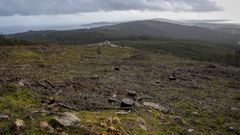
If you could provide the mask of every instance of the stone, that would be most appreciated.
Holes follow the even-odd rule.
[[[187,133],[193,133],[194,131],[194,129],[189,129],[188,128]]]
[[[114,67],[115,72],[116,71],[120,71],[120,68],[118,67]]]
[[[167,113],[168,111],[168,109],[167,108],[156,103],[150,102],[145,102],[142,104],[146,107],[153,108],[160,111]]]
[[[234,132],[235,131],[234,127],[230,127],[232,126],[228,127],[228,131],[230,132]]]
[[[16,131],[18,132],[24,130],[26,127],[26,125],[24,121],[20,119],[18,119],[15,121],[15,125],[14,126]]]
[[[117,97],[117,94],[113,94],[112,97],[115,98]]]
[[[199,116],[201,115],[197,112],[193,112],[191,113],[195,116]]]
[[[128,92],[128,96],[134,97],[138,96],[137,95],[136,91],[133,91],[129,90]]]
[[[178,79],[174,76],[169,76],[169,80],[174,81],[172,80],[176,80]]]
[[[169,75],[169,80],[177,80],[176,75],[176,71],[173,71],[172,75],[170,77]]]
[[[116,115],[126,115],[131,112],[131,110],[127,111],[122,110],[117,112],[116,111]]]
[[[231,111],[238,111],[238,108],[234,107],[231,107]]]
[[[22,86],[23,88],[25,85],[23,80],[22,80],[18,82],[18,85]]]
[[[64,112],[66,113],[63,113],[58,116],[54,117],[55,118],[50,121],[50,122],[53,127],[61,126],[62,127],[73,127],[77,126],[80,122],[80,119],[73,114],[69,112]]]
[[[162,82],[160,80],[156,80],[155,82],[156,84],[160,84]]]
[[[217,67],[214,65],[208,65],[207,68],[215,69]]]
[[[108,101],[109,103],[113,103],[117,102],[117,99],[113,98],[109,98]]]
[[[95,75],[91,77],[92,80],[96,80],[100,78],[100,76],[99,75]]]
[[[121,107],[133,107],[134,105],[134,101],[128,98],[123,98],[125,99],[122,99],[121,103]]]
[[[7,115],[0,114],[0,120],[4,120],[9,119],[9,116]]]

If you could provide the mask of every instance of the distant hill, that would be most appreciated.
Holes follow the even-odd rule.
[[[85,29],[96,28],[106,26],[111,26],[112,25],[119,24],[116,22],[96,22],[98,23],[93,23],[81,25],[81,28],[87,28]]]
[[[195,23],[197,24],[192,24],[199,27],[207,28],[213,30],[215,30],[221,32],[226,32],[232,34],[237,34],[239,37],[240,33],[240,25],[236,24],[226,23],[227,24],[222,23],[224,24],[220,23]]]
[[[15,34],[9,36],[15,37],[21,39],[32,41],[37,41],[54,43],[73,44],[87,43],[96,42],[100,42],[106,40],[110,40],[115,41],[119,40],[150,39],[160,39],[165,38],[180,39],[184,39],[204,41],[219,43],[226,44],[238,44],[239,40],[239,36],[228,32],[215,30],[214,29],[210,29],[206,27],[192,26],[183,25],[169,22],[165,22],[156,20],[146,20],[142,21],[136,21],[121,23],[113,25],[100,27],[96,28],[86,29],[71,30],[61,31],[31,31],[23,33]]]
[[[60,25],[16,25],[4,26],[0,26],[0,32],[4,34],[10,34],[21,33],[26,32],[31,30],[32,31],[49,30],[65,30],[82,29],[87,29],[100,27],[113,25],[118,23],[114,22],[96,22],[98,23],[93,23],[78,25],[78,24]]]
[[[225,32],[233,34],[240,34],[240,24],[229,23],[228,20],[182,20],[176,21],[165,19],[160,19],[158,18],[153,20],[164,22],[172,23],[181,25],[190,26],[195,26],[203,28],[206,28],[212,30],[216,30],[220,32]]]

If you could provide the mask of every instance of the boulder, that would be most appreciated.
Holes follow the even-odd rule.
[[[77,126],[80,122],[80,119],[73,114],[68,112],[67,112],[60,114],[60,115],[53,118],[50,122],[53,127],[59,127],[57,126],[64,127],[73,127]]]
[[[169,111],[168,110],[167,108],[156,103],[150,102],[145,102],[142,104],[146,107],[153,108],[160,111],[165,112],[165,113]]]
[[[160,84],[162,82],[160,80],[156,80],[155,82],[156,84]]]
[[[216,68],[216,66],[211,64],[212,65],[208,65],[207,68],[214,69]]]
[[[121,110],[117,112],[116,111],[116,115],[126,115],[131,112],[131,110],[127,111]]]
[[[195,129],[188,129],[187,132],[187,134],[193,134],[194,130]]]
[[[173,71],[172,75],[169,76],[169,80],[177,80],[176,75],[176,71]]]
[[[25,86],[24,82],[25,81],[21,80],[18,82],[18,86],[19,85],[23,87]]]
[[[172,80],[176,80],[178,79],[174,76],[169,76],[169,80],[174,81]]]
[[[120,68],[118,67],[114,67],[115,72],[116,71],[120,71]]]
[[[231,107],[231,111],[233,111],[234,112],[239,110],[239,109],[235,107]]]
[[[4,120],[9,119],[9,116],[7,115],[0,114],[0,120]]]
[[[197,112],[193,112],[191,113],[195,116],[199,116],[201,115]]]
[[[230,132],[234,132],[235,131],[234,127],[230,127],[232,126],[228,127],[228,131]]]
[[[128,92],[128,96],[134,97],[138,96],[137,95],[136,91],[129,90]]]
[[[100,78],[100,76],[99,75],[95,75],[91,77],[92,80],[96,80]]]
[[[122,99],[121,103],[121,107],[124,107],[122,108],[127,107],[133,107],[134,105],[134,101],[128,98],[123,98],[125,99]]]
[[[113,103],[117,102],[117,99],[113,98],[109,98],[108,101],[109,103]]]

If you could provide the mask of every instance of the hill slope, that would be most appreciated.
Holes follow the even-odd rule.
[[[20,119],[25,122],[26,128],[17,132],[20,134],[68,134],[72,135],[93,134],[108,134],[105,132],[114,132],[115,134],[146,135],[150,134],[157,135],[182,135],[195,134],[208,135],[213,134],[236,135],[240,135],[240,94],[239,90],[240,86],[240,68],[226,66],[205,62],[201,62],[165,54],[153,53],[127,47],[115,47],[97,44],[89,46],[54,45],[50,46],[0,46],[0,55],[4,50],[4,54],[8,57],[1,57],[0,72],[0,134],[16,134],[13,126],[16,119]],[[66,126],[52,121],[61,116],[65,112],[70,112],[75,116],[80,119],[80,123],[74,122],[71,127]],[[124,111],[127,108],[120,108],[121,102],[125,97],[137,103],[130,110]],[[175,79],[168,78],[175,70]]]
[[[226,32],[222,32],[205,28],[198,27],[194,26],[189,26],[171,23],[152,20],[146,20],[144,21],[137,21],[122,23],[110,26],[106,26],[98,28],[86,29],[79,30],[57,31],[33,31],[11,35],[12,36],[18,38],[32,41],[58,43],[70,43],[74,44],[78,43],[85,43],[98,42],[106,40],[113,40],[134,39],[150,38],[153,39],[169,38],[180,39],[185,39],[206,41],[219,43],[230,44],[238,44],[239,38],[237,35]]]

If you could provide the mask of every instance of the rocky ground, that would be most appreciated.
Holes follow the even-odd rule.
[[[88,134],[137,135],[141,134],[166,135],[184,134],[209,135],[231,135],[240,134],[240,69],[233,67],[205,62],[195,61],[166,54],[152,53],[126,47],[104,44],[95,44],[83,46],[0,46],[0,134]]]

